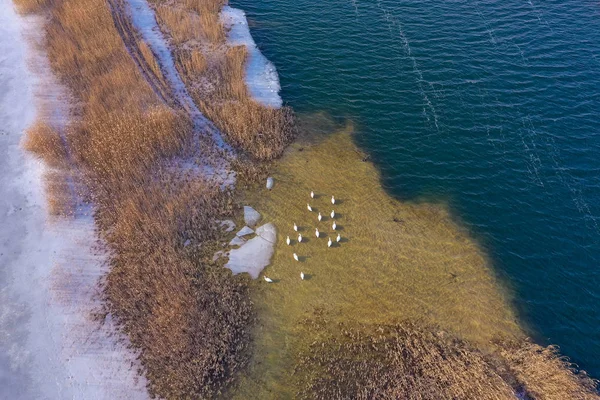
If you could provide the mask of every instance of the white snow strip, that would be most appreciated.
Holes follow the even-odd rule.
[[[20,144],[23,132],[42,108],[47,122],[64,128],[67,107],[58,103],[62,91],[52,75],[45,57],[28,46],[22,35],[41,39],[42,21],[36,18],[20,18],[14,11],[11,0],[0,0],[0,125],[0,398],[13,400],[46,399],[148,399],[145,379],[137,375],[138,364],[133,353],[127,347],[127,339],[117,332],[110,319],[101,326],[91,316],[101,303],[98,295],[100,278],[107,272],[106,254],[101,251],[94,230],[94,223],[90,215],[55,221],[48,220],[42,181],[45,166],[26,155]],[[36,77],[28,71],[27,59],[36,69]]]
[[[276,229],[273,224],[269,223],[256,229],[257,236],[249,240],[239,248],[230,250],[229,259],[225,267],[229,269],[235,274],[246,272],[250,274],[253,279],[257,279],[264,268],[269,265],[271,258],[273,254],[276,241]]]
[[[248,53],[248,61],[246,67],[246,83],[253,98],[260,103],[266,106],[276,108],[280,108],[283,103],[282,99],[279,94],[281,88],[278,74],[274,65],[260,51],[251,35],[246,16],[243,10],[238,9],[227,6],[224,6],[220,16],[221,20],[228,31],[228,44],[233,47],[241,45],[246,46]]]
[[[129,7],[129,12],[134,26],[140,33],[145,41],[156,55],[167,80],[175,95],[177,100],[188,112],[193,119],[196,127],[210,132],[216,144],[221,148],[229,150],[230,148],[223,140],[218,130],[200,111],[196,106],[177,70],[169,47],[157,23],[154,12],[146,0],[126,0]]]

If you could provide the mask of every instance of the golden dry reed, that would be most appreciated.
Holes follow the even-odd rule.
[[[502,350],[498,353],[484,353],[434,326],[424,326],[408,322],[395,325],[366,325],[351,327],[341,324],[333,328],[327,324],[326,319],[319,316],[312,320],[303,322],[312,333],[319,332],[319,339],[311,343],[298,358],[295,369],[295,378],[299,381],[297,397],[303,399],[341,400],[346,399],[396,399],[419,400],[455,399],[508,400],[515,399],[517,393],[522,398],[537,400],[597,400],[596,382],[582,373],[575,373],[568,362],[558,356],[554,348],[544,348],[528,341],[498,344]]]
[[[161,89],[146,80],[147,72],[140,67],[142,59],[133,55],[140,53],[155,75],[161,77],[160,67],[149,48],[135,37],[123,15],[117,15],[119,0],[77,0],[49,0],[45,1],[15,0],[25,12],[37,11],[46,15],[46,49],[53,70],[72,93],[77,111],[75,119],[63,136],[44,125],[35,125],[28,134],[24,145],[58,171],[66,171],[66,176],[76,177],[79,194],[93,203],[100,234],[109,247],[111,270],[106,278],[105,291],[109,312],[114,314],[140,354],[141,363],[148,378],[150,394],[169,399],[206,398],[219,391],[245,362],[245,349],[249,341],[247,329],[252,313],[244,277],[232,277],[229,271],[209,267],[205,261],[204,248],[219,237],[220,233],[212,221],[216,217],[232,214],[230,195],[198,177],[189,177],[169,167],[169,159],[181,153],[189,143],[193,126],[187,116],[166,106],[162,100]],[[71,183],[50,175],[47,185],[50,207],[59,212],[68,201],[61,196]],[[201,62],[196,55],[191,68],[198,68]],[[138,46],[133,51],[125,46]]]
[[[245,63],[248,55],[245,46],[231,47],[226,45],[226,32],[218,17],[225,0],[188,0],[171,2],[160,0],[150,0],[155,7],[161,29],[171,38],[175,47],[177,67],[184,79],[194,99],[203,113],[214,122],[232,144],[257,160],[270,160],[279,156],[295,135],[294,114],[288,106],[276,109],[263,106],[252,99],[245,82]]]

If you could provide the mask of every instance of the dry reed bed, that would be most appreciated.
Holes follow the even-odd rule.
[[[78,105],[78,115],[63,137],[46,126],[37,125],[29,132],[25,146],[58,171],[75,167],[82,197],[94,203],[96,221],[101,235],[111,250],[111,269],[106,279],[105,291],[110,311],[116,316],[135,347],[141,350],[140,358],[149,381],[151,394],[166,398],[195,398],[212,396],[229,380],[245,361],[245,348],[249,340],[245,330],[252,316],[245,279],[211,268],[203,259],[202,245],[217,239],[220,233],[212,222],[215,216],[231,214],[231,196],[198,178],[192,179],[163,166],[169,159],[182,153],[192,138],[192,125],[187,116],[164,105],[148,83],[125,47],[108,4],[103,0],[15,0],[22,11],[44,13],[49,17],[46,26],[46,49],[54,72],[71,91]],[[158,64],[149,50],[141,47],[144,58],[158,72]],[[53,196],[57,210],[69,200]]]
[[[419,400],[456,399],[508,400],[514,399],[517,392],[526,399],[539,400],[558,400],[562,399],[593,400],[599,399],[596,382],[582,373],[576,373],[567,361],[559,357],[554,348],[544,348],[527,341],[523,342],[496,343],[503,350],[493,354],[484,354],[468,344],[434,327],[424,327],[410,322],[394,325],[331,326],[319,315],[316,319],[303,321],[309,330],[320,332],[321,338],[306,346],[306,351],[298,357],[294,373],[302,388],[297,396],[304,399],[396,399]]]
[[[226,32],[219,18],[219,13],[226,0],[198,0],[172,1],[152,0],[161,29],[171,38],[171,43],[175,48],[177,67],[197,104],[201,110],[227,137],[230,143],[257,160],[271,160],[281,155],[285,147],[295,136],[294,114],[288,106],[276,109],[263,106],[252,99],[245,82],[245,63],[248,55],[245,47],[241,46],[231,48],[226,45]]]

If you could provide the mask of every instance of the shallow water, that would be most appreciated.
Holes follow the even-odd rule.
[[[234,392],[241,398],[273,399],[292,398],[298,389],[292,373],[296,357],[315,339],[315,333],[304,330],[303,320],[322,313],[335,330],[338,323],[395,323],[408,319],[438,326],[484,349],[488,349],[490,341],[499,336],[522,336],[508,300],[508,294],[497,280],[478,244],[452,218],[443,204],[419,203],[393,200],[381,187],[378,172],[371,163],[363,161],[364,157],[352,141],[353,124],[334,129],[324,116],[310,116],[311,125],[308,130],[314,132],[315,122],[330,126],[325,136],[313,135],[311,143],[302,140],[292,146],[272,170],[275,184],[271,192],[264,188],[252,192],[243,200],[260,210],[265,222],[275,223],[278,230],[277,246],[271,264],[263,273],[275,282],[255,281],[254,301],[259,322],[255,330],[254,353],[249,370],[242,374],[240,385]],[[328,238],[335,242],[338,232],[342,239],[328,248]],[[317,194],[314,200],[309,195],[311,189]],[[330,204],[332,193],[336,199],[335,205]],[[285,244],[288,234],[292,240],[290,245]],[[303,234],[302,242],[297,241],[298,233]],[[309,201],[314,212],[306,210]],[[295,222],[300,232],[292,230]],[[319,229],[320,237],[316,237],[315,228]],[[335,232],[331,225],[335,221],[337,225]],[[317,214],[322,213],[322,220],[318,221]],[[334,219],[329,215],[335,209]],[[344,168],[331,168],[341,164]]]
[[[593,1],[485,0],[476,1],[336,0],[323,3],[313,0],[233,0],[231,5],[246,10],[256,43],[280,71],[283,98],[301,113],[328,111],[336,120],[354,120],[359,146],[369,154],[381,172],[383,187],[399,199],[425,199],[449,203],[453,215],[467,226],[492,260],[493,269],[514,288],[514,305],[523,324],[538,341],[559,344],[563,352],[595,376],[600,377],[600,271],[600,225],[597,218],[600,212],[600,134],[600,36],[598,3]]]

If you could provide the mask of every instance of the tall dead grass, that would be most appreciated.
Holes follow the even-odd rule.
[[[27,136],[24,146],[62,172],[74,167],[85,189],[83,196],[94,203],[96,220],[100,233],[111,250],[111,269],[106,279],[105,292],[110,312],[116,316],[135,347],[141,350],[140,359],[149,379],[149,390],[154,395],[166,398],[189,398],[208,397],[219,391],[245,362],[244,349],[248,342],[246,328],[251,318],[251,306],[243,279],[210,267],[201,256],[200,248],[218,236],[219,232],[211,222],[216,216],[230,213],[231,201],[229,195],[201,180],[188,178],[167,167],[165,162],[183,151],[192,136],[192,124],[188,117],[165,106],[138,68],[119,33],[107,2],[103,0],[47,0],[42,7],[30,7],[32,0],[14,0],[25,10],[44,10],[49,18],[46,26],[47,50],[53,70],[70,89],[78,104],[77,119],[63,138],[45,125],[35,125]],[[57,178],[48,182],[50,198],[55,199],[57,212],[61,212],[58,190],[68,183]],[[151,51],[140,46],[143,56],[158,74],[159,67]],[[184,246],[188,240],[193,243],[194,253]]]
[[[24,149],[30,152],[43,161],[51,168],[62,168],[66,167],[66,159],[67,153],[65,144],[58,131],[54,129],[47,124],[41,121],[37,121],[27,130],[23,144]]]
[[[410,322],[389,326],[327,327],[323,319],[309,321],[310,330],[321,332],[321,338],[308,345],[304,353],[299,356],[295,370],[301,389],[297,397],[307,399],[403,399],[410,400],[465,399],[515,399],[519,393],[523,398],[542,400],[566,399],[599,400],[596,382],[571,370],[569,364],[558,356],[554,348],[545,348],[528,342],[502,343],[498,354],[484,354],[462,341],[434,327],[420,326]]]
[[[186,0],[174,3],[157,0],[152,0],[158,15],[161,29],[172,38],[179,54],[192,51],[203,54],[205,61],[203,68],[190,68],[189,60],[184,57],[176,57],[177,66],[201,111],[224,133],[233,145],[249,154],[252,158],[260,160],[271,160],[281,155],[285,147],[293,138],[295,134],[294,114],[290,108],[275,109],[263,106],[252,99],[245,82],[245,67],[248,55],[246,48],[242,46],[230,47],[225,45],[226,32],[218,17],[225,0]]]
[[[587,376],[584,372],[576,370],[572,364],[564,357],[560,356],[558,349],[554,346],[543,347],[528,341],[524,342],[508,342],[500,345],[500,355],[506,361],[509,371],[522,386],[529,398],[536,400],[559,400],[563,399],[582,400],[596,400],[600,399],[598,392],[598,382]]]

